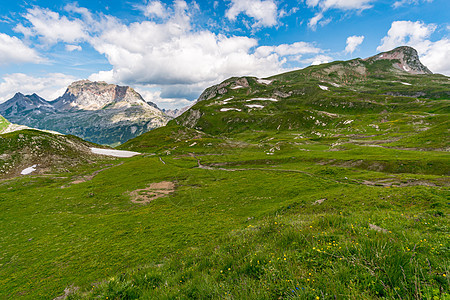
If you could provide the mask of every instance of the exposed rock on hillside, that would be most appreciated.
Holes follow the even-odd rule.
[[[393,66],[399,70],[405,71],[411,74],[432,74],[432,72],[425,66],[421,63],[417,52],[415,49],[407,46],[403,46],[394,49],[390,51],[381,53],[366,59],[365,60],[369,62],[374,62],[380,60],[394,60]]]

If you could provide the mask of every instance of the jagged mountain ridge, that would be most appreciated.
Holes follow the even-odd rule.
[[[0,104],[0,114],[7,116],[12,116],[31,113],[31,112],[35,111],[49,113],[53,113],[57,110],[50,103],[41,97],[36,94],[29,95],[25,95],[19,92],[18,92],[9,100],[4,103]]]
[[[170,118],[161,111],[155,104],[147,102],[133,89],[127,86],[119,86],[102,82],[92,82],[88,80],[73,82],[67,89],[63,96],[49,102],[34,94],[30,96],[25,96],[19,93],[11,99],[0,105],[0,113],[12,122],[40,129],[57,131],[66,134],[72,134],[89,141],[101,144],[116,145],[124,142],[129,139],[155,128],[165,125]]]

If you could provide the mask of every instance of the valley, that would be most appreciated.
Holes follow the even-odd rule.
[[[205,90],[194,105],[165,125],[123,142],[115,149],[140,153],[129,158],[97,155],[90,150],[99,146],[72,136],[61,136],[29,129],[0,135],[1,167],[16,160],[18,165],[10,172],[0,169],[0,298],[57,299],[416,299],[445,299],[449,297],[450,238],[449,233],[449,124],[450,78],[432,73],[421,64],[414,49],[401,47],[369,58],[324,64],[266,78],[234,77]],[[30,175],[19,176],[20,169],[45,162],[48,167]],[[8,121],[0,119],[0,130],[10,125]]]

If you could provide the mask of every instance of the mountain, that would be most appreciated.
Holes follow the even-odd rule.
[[[86,140],[100,144],[117,145],[152,129],[165,125],[170,118],[152,103],[148,103],[132,88],[125,86],[119,86],[102,82],[93,82],[85,80],[72,83],[67,89],[64,95],[52,101],[48,102],[36,95],[25,96],[19,93],[11,99],[0,105],[0,113],[12,122],[40,129],[50,130],[78,136]]]
[[[262,79],[255,77],[234,77],[207,89],[193,106],[166,125],[129,140],[118,147],[149,154],[112,160],[91,157],[88,143],[72,136],[58,136],[32,131],[22,131],[0,136],[0,168],[11,170],[0,181],[0,249],[1,299],[54,299],[336,299],[419,299],[448,299],[450,295],[448,280],[448,196],[450,181],[449,149],[450,77],[434,74],[415,74],[421,65],[411,63],[414,51],[400,47],[393,52],[397,58],[341,61],[315,66]],[[87,105],[72,99],[58,108],[80,113],[78,107]],[[37,164],[36,176],[7,178]],[[41,166],[49,170],[40,175]]]
[[[55,113],[55,108],[47,101],[36,94],[28,95],[27,96],[20,93],[16,93],[12,98],[4,103],[0,104],[0,114],[1,114],[10,118],[14,118],[19,117],[25,115],[34,114],[38,114]]]
[[[163,112],[167,115],[173,118],[175,118],[181,115],[182,114],[192,106],[193,105],[190,105],[185,107],[177,109],[162,109]]]
[[[431,74],[427,68],[421,64],[416,51],[409,47],[400,47],[388,52],[382,53],[367,59],[358,59],[328,63],[282,74],[263,79],[252,77],[230,78],[219,84],[206,89],[199,98],[196,104],[172,122],[210,134],[235,134],[252,130],[264,131],[271,130],[306,131],[310,135],[314,132],[334,131],[336,134],[362,122],[383,127],[388,120],[393,120],[400,114],[412,123],[405,125],[415,133],[419,130],[424,130],[440,123],[439,118],[440,114],[446,112],[446,100],[450,95],[449,82],[448,77],[437,74]],[[426,118],[428,126],[419,125],[413,116],[415,112],[420,113],[420,119]],[[374,119],[370,123],[369,116]]]

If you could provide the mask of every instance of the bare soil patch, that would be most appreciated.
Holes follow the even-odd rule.
[[[130,200],[134,203],[145,204],[150,202],[158,198],[166,196],[174,192],[175,188],[175,182],[163,181],[158,183],[151,183],[147,188],[141,189],[136,190],[129,193],[132,199]]]

